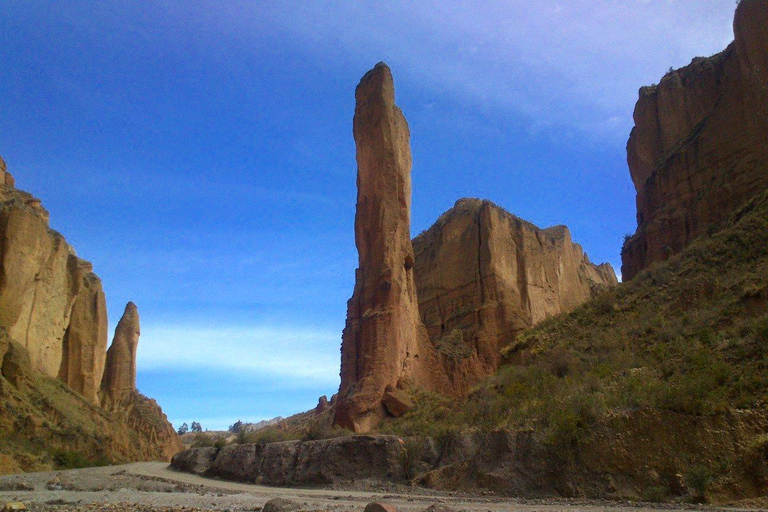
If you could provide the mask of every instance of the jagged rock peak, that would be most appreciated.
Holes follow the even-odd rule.
[[[748,67],[768,72],[768,24],[768,0],[742,0],[737,7],[734,19],[734,32],[736,51],[745,62]]]
[[[356,102],[364,101],[368,96],[375,97],[379,97],[387,102],[394,103],[394,83],[391,71],[387,64],[383,62],[379,62],[362,77],[356,89]]]
[[[11,187],[15,187],[15,182],[14,178],[11,173],[7,171],[7,167],[6,163],[0,155],[0,185],[3,185]]]
[[[385,63],[379,63],[362,78],[355,91],[356,103],[353,126],[356,149],[358,194],[355,221],[355,239],[359,257],[354,293],[348,304],[347,322],[342,337],[341,381],[338,406],[335,418],[336,423],[359,432],[369,431],[386,413],[381,400],[387,387],[410,382],[432,387],[435,381],[425,374],[438,367],[428,353],[430,348],[425,329],[420,322],[413,273],[413,249],[410,237],[411,157],[408,125],[401,111],[394,103],[394,87],[391,72]]]
[[[126,306],[124,313],[117,325],[113,341],[108,351],[103,383],[103,393],[105,397],[102,401],[109,400],[114,404],[129,396],[136,390],[136,354],[140,332],[140,324],[137,306],[133,302],[129,302]]]

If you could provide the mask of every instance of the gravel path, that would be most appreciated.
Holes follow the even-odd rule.
[[[523,512],[585,512],[612,511],[705,510],[710,512],[719,509],[706,507],[636,506],[605,502],[549,500],[526,501],[503,499],[491,496],[470,496],[447,493],[435,493],[421,489],[406,489],[398,493],[351,490],[279,488],[209,479],[172,470],[164,463],[136,463],[125,465],[52,472],[0,476],[0,506],[9,501],[20,501],[26,504],[31,512],[97,512],[101,511],[154,512],[169,512],[203,510],[217,510],[235,512],[260,510],[267,501],[279,497],[297,501],[303,510],[350,512],[363,510],[366,504],[373,501],[389,503],[406,512],[420,512],[433,503],[441,503],[457,511],[488,512],[516,510]]]

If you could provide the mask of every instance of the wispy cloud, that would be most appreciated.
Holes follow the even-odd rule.
[[[688,0],[577,0],[554,2],[535,2],[516,0],[483,3],[481,8],[474,2],[431,0],[416,3],[404,0],[388,2],[339,1],[329,3],[283,1],[270,3],[271,9],[238,3],[208,13],[208,21],[247,40],[249,34],[263,34],[264,25],[292,38],[294,43],[321,61],[345,64],[386,60],[393,66],[398,77],[429,88],[436,93],[457,96],[490,108],[506,108],[528,118],[534,127],[546,124],[574,126],[593,133],[624,133],[629,122],[638,87],[658,80],[670,65],[683,66],[695,55],[708,55],[723,49],[732,38],[730,23],[734,8],[733,0],[699,0],[693,4]]]
[[[318,329],[260,325],[245,327],[174,326],[142,325],[142,333],[138,355],[138,365],[144,372],[166,368],[181,369],[214,369],[246,373],[277,379],[286,387],[312,384],[321,385],[334,385],[338,380],[340,333]]]

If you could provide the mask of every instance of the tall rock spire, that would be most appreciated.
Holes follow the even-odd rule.
[[[136,354],[140,332],[140,327],[138,311],[136,305],[130,301],[126,306],[125,311],[116,328],[113,341],[107,352],[106,366],[102,383],[102,402],[104,406],[117,403],[131,394],[136,389]]]
[[[368,431],[386,414],[381,400],[388,389],[421,381],[431,347],[420,319],[413,272],[414,260],[410,232],[411,172],[412,163],[407,122],[394,100],[394,83],[387,64],[379,63],[361,79],[355,93],[356,101],[353,129],[356,146],[358,196],[355,223],[355,238],[359,256],[354,293],[348,304],[347,320],[342,339],[341,384],[335,422],[340,425],[358,432]]]

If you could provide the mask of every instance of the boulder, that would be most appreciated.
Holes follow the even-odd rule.
[[[177,470],[200,475],[204,474],[213,464],[219,450],[212,446],[210,447],[202,447],[189,449],[179,452],[173,456],[170,463],[171,467]]]
[[[288,499],[280,498],[274,498],[266,503],[262,509],[262,512],[295,512],[301,510],[301,505],[294,501]]]
[[[372,502],[367,504],[363,512],[397,512],[397,508],[393,505],[379,502]]]
[[[382,402],[389,413],[395,417],[400,417],[415,407],[413,402],[405,391],[396,389],[387,389],[383,397]]]

